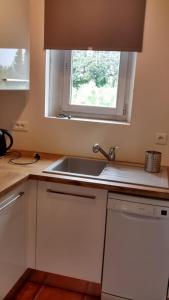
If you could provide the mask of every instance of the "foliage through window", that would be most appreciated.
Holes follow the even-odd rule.
[[[0,89],[9,89],[13,90],[18,89],[27,89],[28,87],[28,51],[25,49],[0,49]]]
[[[117,88],[119,72],[120,52],[104,52],[82,51],[72,51],[72,90],[70,103],[76,105],[83,105],[105,107],[116,107],[117,92]]]
[[[131,98],[133,84],[135,60],[135,54],[133,53],[104,51],[82,51],[78,50],[68,51],[51,50],[47,51],[46,68],[46,115],[51,116],[58,116],[62,117],[67,116],[98,119],[107,119],[114,120],[118,119],[125,120],[127,119],[127,110],[126,110],[128,102]]]

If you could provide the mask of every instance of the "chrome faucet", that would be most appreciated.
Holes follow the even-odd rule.
[[[106,153],[99,144],[94,144],[93,147],[93,152],[96,153],[100,152],[100,153],[104,155],[105,158],[109,161],[115,161],[115,150],[119,147],[115,146],[110,147],[109,151],[110,152]]]

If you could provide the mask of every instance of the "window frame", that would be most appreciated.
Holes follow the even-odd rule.
[[[62,73],[60,73],[61,78],[60,83],[62,86],[59,93],[55,92],[55,87],[56,71],[54,67],[55,55],[55,51],[47,50],[46,61],[46,102],[45,116],[70,116],[76,118],[80,118],[117,121],[128,121],[128,112],[129,102],[131,102],[133,92],[136,58],[136,52],[120,52],[120,62],[118,83],[117,98],[117,104],[116,108],[109,108],[92,106],[78,105],[74,105],[69,103],[70,99],[71,85],[71,51],[62,51],[62,69],[63,67]]]

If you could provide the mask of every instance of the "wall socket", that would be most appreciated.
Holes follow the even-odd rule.
[[[166,145],[167,143],[168,135],[165,133],[156,133],[156,142],[154,143],[161,145]]]
[[[28,122],[26,121],[15,121],[17,122],[13,123],[13,130],[16,131],[20,131],[27,132],[28,130]]]

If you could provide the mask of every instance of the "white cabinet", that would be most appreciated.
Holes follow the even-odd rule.
[[[4,297],[20,277],[26,269],[25,248],[25,211],[24,190],[24,186],[22,185],[12,191],[0,199],[0,299]]]
[[[60,184],[43,182],[39,182],[37,209],[37,237],[36,260],[36,268],[41,270],[95,282],[101,282],[101,277],[103,253],[105,226],[106,211],[107,195],[107,191],[97,189]]]
[[[14,91],[23,90],[29,90],[29,30],[29,0],[0,0],[0,67],[0,90],[6,90],[6,91],[10,90]],[[22,94],[22,98],[24,101],[24,94]]]
[[[29,1],[25,0],[0,0],[0,48],[27,48],[29,43]]]

